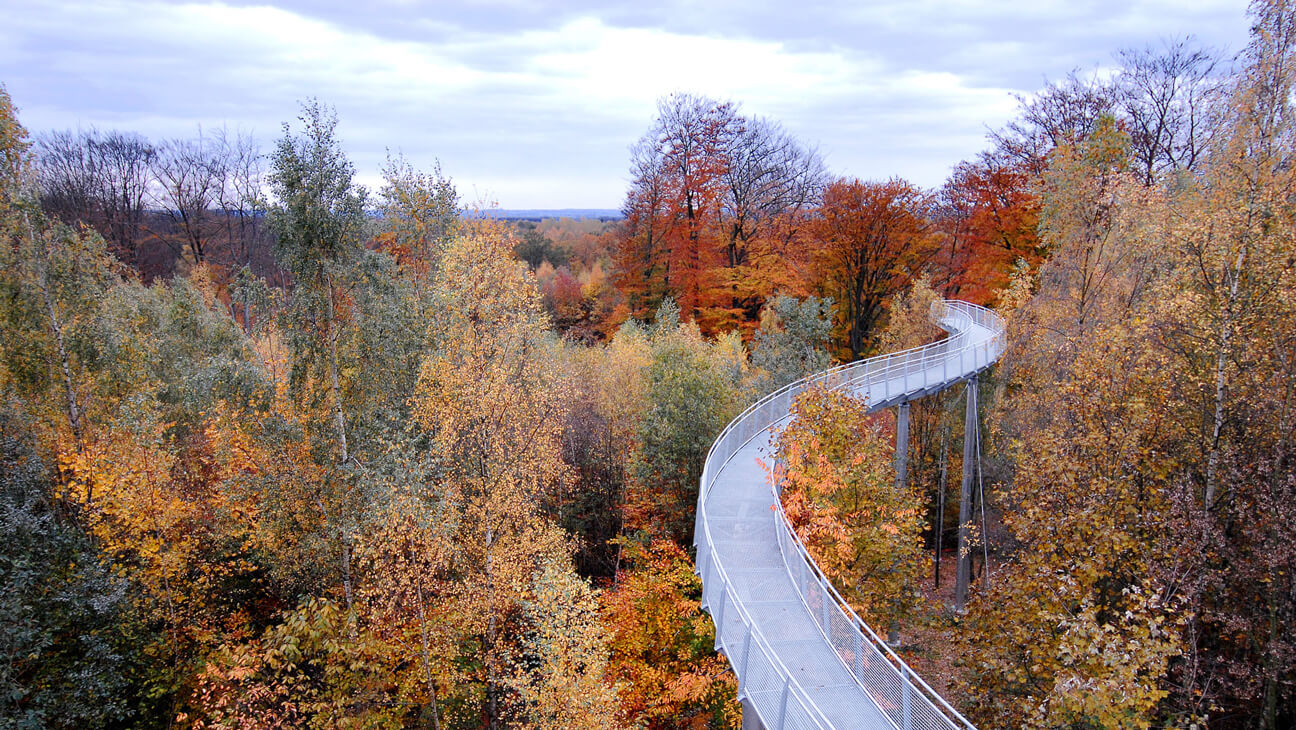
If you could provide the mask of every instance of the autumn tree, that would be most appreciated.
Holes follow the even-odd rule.
[[[270,210],[270,224],[277,237],[280,261],[295,279],[289,319],[293,352],[292,389],[299,404],[313,411],[327,414],[328,429],[316,434],[325,444],[331,463],[327,479],[330,497],[316,499],[339,544],[340,572],[348,607],[354,598],[350,546],[357,518],[356,493],[351,461],[354,442],[348,442],[349,426],[338,347],[350,302],[346,277],[362,255],[365,192],[352,184],[353,169],[336,140],[336,115],[317,101],[304,104],[300,119],[305,129],[295,137],[287,123],[273,155],[269,180],[277,202]]]
[[[1296,13],[1284,2],[1256,2],[1251,5],[1252,36],[1242,56],[1246,66],[1229,87],[1223,126],[1215,132],[1199,183],[1174,202],[1177,225],[1170,234],[1182,259],[1160,293],[1168,299],[1164,312],[1176,341],[1167,343],[1184,373],[1186,397],[1198,407],[1186,413],[1185,422],[1198,426],[1190,451],[1202,457],[1193,464],[1194,504],[1205,513],[1209,538],[1222,541],[1212,572],[1221,583],[1206,591],[1195,630],[1217,638],[1213,661],[1222,661],[1236,679],[1225,684],[1234,706],[1254,706],[1257,725],[1271,729],[1290,721],[1291,683],[1296,656],[1276,628],[1295,610],[1290,593],[1293,557],[1282,504],[1291,499],[1292,431],[1286,400],[1293,384],[1292,334],[1296,318],[1290,294],[1296,287],[1293,247],[1296,213],[1292,206],[1293,86],[1296,81]],[[1170,291],[1183,292],[1169,300]]]
[[[728,163],[723,152],[743,129],[743,121],[732,104],[686,94],[678,94],[659,100],[655,123],[634,148],[632,167],[636,176],[626,205],[627,233],[621,253],[624,283],[636,309],[654,307],[664,293],[675,295],[686,317],[713,304],[713,278],[722,254],[714,242],[712,225],[718,215],[725,189],[723,177]]]
[[[422,309],[430,291],[441,251],[445,248],[459,227],[458,194],[451,180],[442,174],[439,163],[427,172],[417,171],[405,158],[389,158],[383,170],[384,185],[380,192],[381,209],[386,229],[379,237],[380,245],[395,257],[402,272],[411,280],[417,308]]]
[[[623,512],[635,467],[630,456],[638,451],[642,420],[649,407],[647,371],[653,360],[651,341],[646,328],[635,319],[621,325],[607,344],[591,347],[576,346],[565,348],[575,380],[563,443],[565,461],[577,472],[573,490],[560,517],[562,524],[578,539],[577,564],[586,575],[614,577],[621,566],[621,542],[616,539],[623,530]]]
[[[534,573],[530,595],[523,599],[522,608],[524,628],[522,641],[514,659],[513,684],[520,697],[522,726],[528,728],[562,727],[577,730],[601,730],[621,727],[617,688],[609,685],[605,677],[609,663],[609,653],[596,595],[584,581],[574,574],[565,560],[548,560]]]
[[[1077,143],[1092,132],[1099,118],[1112,115],[1116,100],[1111,88],[1095,74],[1087,79],[1075,69],[1060,81],[1050,83],[1033,95],[1018,95],[1019,116],[989,136],[996,154],[1019,166],[1032,178],[1038,178],[1044,171],[1049,153],[1060,145]]]
[[[897,491],[892,465],[894,449],[887,443],[877,423],[867,416],[867,404],[842,392],[813,388],[794,399],[792,422],[779,434],[774,450],[773,476],[782,481],[781,496],[789,521],[827,577],[836,584],[868,624],[888,626],[904,618],[918,602],[916,587],[922,568],[923,499],[912,483]]]
[[[685,318],[697,319],[704,332],[713,333],[755,320],[764,301],[780,287],[799,282],[787,259],[796,255],[791,243],[802,214],[816,203],[825,179],[822,159],[771,120],[743,117],[734,104],[678,93],[660,100],[654,125],[633,148],[631,171],[634,179],[624,207],[625,223],[617,252],[618,282],[628,298],[631,316],[647,317],[668,294],[677,301]]]
[[[408,708],[390,701],[394,683],[386,655],[387,647],[365,628],[357,627],[354,616],[338,603],[310,597],[255,638],[223,646],[213,654],[199,678],[194,700],[202,715],[179,717],[199,728],[226,729],[241,728],[338,727],[398,728],[406,725]]]
[[[850,357],[857,358],[865,354],[885,311],[885,304],[892,295],[901,290],[932,256],[936,242],[929,220],[930,197],[904,180],[894,179],[884,183],[838,180],[827,187],[818,216],[808,228],[820,289],[837,304],[837,325]]]
[[[1294,555],[1289,531],[1279,529],[1291,491],[1289,428],[1275,399],[1288,390],[1292,312],[1280,293],[1292,290],[1289,127],[1293,13],[1281,3],[1256,3],[1246,69],[1231,84],[1227,105],[1210,113],[1222,118],[1192,176],[1163,189],[1145,188],[1143,170],[1129,167],[1128,139],[1115,121],[1103,118],[1084,141],[1055,149],[1045,174],[1043,232],[1052,257],[1041,269],[1033,298],[1013,308],[1014,347],[1005,362],[1011,394],[993,420],[1006,436],[1015,472],[1003,494],[1005,518],[1020,548],[969,614],[969,665],[977,697],[997,696],[995,703],[975,700],[974,712],[990,725],[1050,727],[1080,723],[1117,727],[1244,721],[1260,727],[1283,727],[1294,655],[1275,629],[1293,609],[1287,593]]]
[[[457,526],[452,570],[463,655],[476,667],[465,689],[484,723],[496,728],[512,714],[515,697],[508,692],[509,647],[516,635],[518,609],[531,584],[533,572],[547,560],[566,560],[562,535],[545,517],[543,508],[556,504],[568,475],[560,444],[566,388],[561,374],[548,366],[555,343],[546,337],[547,324],[535,286],[524,265],[508,256],[514,243],[496,222],[483,222],[450,243],[441,260],[442,277],[433,298],[435,349],[424,359],[414,400],[414,418],[439,455],[442,487],[454,507]]]
[[[663,539],[631,547],[626,563],[635,567],[619,576],[616,588],[601,597],[610,633],[610,675],[619,681],[623,707],[630,719],[654,730],[678,727],[681,722],[711,727],[738,728],[739,722],[738,704],[734,700],[736,680],[726,668],[726,660],[714,652],[714,632],[710,619],[700,610],[701,584],[683,548]]]
[[[1039,209],[1037,183],[1022,164],[1002,155],[984,154],[974,160],[959,164],[938,194],[933,213],[935,227],[942,235],[932,261],[939,288],[948,296],[986,305],[993,302],[997,292],[1006,286],[1013,267],[1020,261],[1037,268],[1043,257],[1038,233]]]

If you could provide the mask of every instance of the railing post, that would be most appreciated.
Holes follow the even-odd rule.
[[[830,634],[831,621],[830,604],[830,594],[826,583],[826,579],[820,581],[822,625],[826,636]]]
[[[912,683],[909,677],[909,671],[907,665],[901,664],[902,688],[902,730],[913,730],[912,707]]]
[[[708,596],[710,592],[708,587],[711,585],[710,574],[714,566],[714,558],[710,546],[706,544],[705,535],[702,542],[708,548],[698,553],[703,559],[703,564],[701,567],[701,576],[703,585],[702,598],[699,606],[704,609],[709,608]]]
[[[724,612],[726,601],[726,591],[724,586],[721,586],[721,591],[719,607],[713,615],[715,620],[716,631],[715,642],[715,650],[720,651],[723,646],[723,638]]]
[[[786,718],[786,710],[790,691],[791,681],[790,677],[785,679],[785,683],[781,698],[779,716],[778,728],[770,730],[781,730],[785,726]]]
[[[746,632],[741,662],[741,669],[738,675],[738,686],[737,695],[740,700],[743,696],[744,690],[746,683],[748,663],[753,635],[752,628],[749,624]]]
[[[864,641],[862,632],[858,626],[854,626],[855,632],[855,653],[854,664],[856,677],[861,679],[864,671],[863,648]]]

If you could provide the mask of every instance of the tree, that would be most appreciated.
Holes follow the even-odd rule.
[[[841,392],[812,388],[794,399],[791,424],[779,434],[773,451],[777,461],[773,477],[782,481],[781,495],[789,521],[828,578],[843,588],[844,594],[868,624],[894,624],[906,616],[917,603],[916,585],[922,569],[923,500],[920,492],[910,483],[902,492],[896,489],[891,448],[876,425],[869,422],[866,403]]]
[[[362,255],[365,192],[352,184],[353,169],[335,138],[337,115],[314,100],[302,106],[303,135],[295,137],[287,123],[273,155],[269,181],[277,202],[270,209],[269,221],[278,241],[278,256],[295,281],[290,317],[293,351],[292,388],[298,400],[312,409],[329,410],[332,423],[331,448],[334,465],[327,479],[335,484],[333,504],[318,500],[341,545],[341,574],[348,608],[353,601],[353,579],[351,567],[351,539],[358,517],[355,513],[353,475],[348,473],[354,444],[348,443],[348,421],[338,349],[346,314],[347,294],[344,282],[349,270]]]
[[[709,618],[700,610],[701,584],[685,551],[670,541],[656,540],[645,545],[629,544],[627,562],[635,567],[618,575],[616,587],[602,596],[603,609],[611,634],[610,675],[620,683],[622,706],[630,720],[655,730],[678,727],[682,723],[737,729],[741,719],[735,698],[736,678],[727,669],[725,659],[714,652],[714,632]]]
[[[1120,110],[1131,135],[1131,153],[1136,167],[1145,184],[1151,185],[1164,173],[1196,170],[1208,147],[1207,136],[1214,125],[1208,115],[1214,107],[1209,103],[1219,92],[1220,83],[1214,75],[1218,61],[1212,50],[1195,46],[1189,38],[1163,42],[1160,52],[1150,46],[1139,49],[1124,49],[1117,54],[1122,68],[1114,83]]]
[[[455,600],[454,556],[459,525],[457,511],[450,493],[438,486],[435,459],[405,438],[389,445],[386,455],[370,470],[381,483],[379,497],[357,545],[358,560],[366,579],[361,591],[361,612],[373,632],[392,650],[388,663],[392,668],[403,704],[421,708],[420,723],[440,729],[446,700],[454,698],[469,679],[458,656],[462,637],[462,616]]]
[[[221,647],[207,664],[199,680],[195,699],[203,717],[180,716],[180,721],[193,721],[196,728],[332,728],[336,727],[397,728],[405,726],[407,709],[390,701],[394,682],[386,656],[388,648],[364,627],[357,625],[356,617],[334,602],[310,597],[255,639]]]
[[[475,667],[468,689],[480,692],[481,721],[497,728],[508,715],[510,699],[507,691],[508,649],[515,627],[512,620],[538,565],[563,553],[563,536],[545,519],[541,508],[556,504],[567,475],[560,443],[567,397],[565,381],[548,363],[556,361],[538,293],[524,265],[508,256],[514,244],[498,224],[488,221],[454,239],[441,258],[441,276],[433,298],[435,349],[424,359],[414,400],[414,418],[439,457],[440,483],[457,514],[453,571],[462,651]]]
[[[11,336],[1,350],[12,388],[22,395],[36,426],[42,431],[41,446],[54,455],[64,443],[77,450],[87,437],[88,419],[102,417],[106,403],[94,401],[95,390],[89,387],[99,348],[93,329],[99,301],[118,278],[117,267],[105,249],[105,241],[93,232],[76,232],[64,225],[45,227],[38,214],[28,211],[18,217],[16,246],[5,246],[3,286],[7,293],[1,311]]]
[[[31,144],[27,131],[18,121],[15,107],[6,89],[0,84],[0,221],[10,221],[14,206],[19,202],[22,186],[28,177],[32,162],[30,150]]]
[[[936,229],[945,235],[932,261],[937,272],[939,287],[946,295],[988,305],[1007,284],[1013,268],[1020,260],[1036,269],[1043,259],[1038,229],[1040,209],[1037,186],[1023,165],[1003,156],[983,154],[976,160],[959,164],[939,192],[934,213]]]
[[[92,129],[74,134],[70,131],[56,132],[40,136],[37,141],[37,175],[42,206],[47,213],[69,224],[82,223],[94,227],[109,241],[115,254],[128,264],[138,263],[138,255],[156,150],[147,140],[136,134],[116,131],[102,132]]]
[[[533,728],[561,727],[576,730],[600,730],[620,727],[617,688],[605,681],[609,653],[595,593],[561,561],[549,560],[534,575],[530,596],[523,601],[524,634],[514,665],[513,683],[519,693],[524,727]]]
[[[269,248],[264,240],[262,222],[266,212],[263,185],[262,156],[255,138],[240,132],[231,133],[226,127],[220,127],[213,135],[220,150],[221,163],[216,169],[222,174],[217,192],[218,208],[224,221],[227,240],[231,242],[234,266],[252,266],[254,249]]]
[[[825,369],[832,363],[827,351],[831,335],[833,312],[833,300],[811,297],[801,300],[786,296],[777,296],[762,311],[761,324],[752,341],[751,362],[753,369],[761,373],[751,389],[756,398],[798,379]]]
[[[651,332],[652,361],[646,373],[648,407],[638,426],[638,450],[632,455],[632,479],[624,506],[626,529],[646,537],[666,537],[684,545],[693,527],[692,512],[705,456],[712,442],[734,412],[734,397],[738,379],[727,361],[725,341],[712,344],[705,340],[695,324],[681,322],[672,301],[667,298],[659,310]],[[741,343],[736,343],[741,358]]]
[[[676,300],[684,317],[695,319],[707,334],[754,322],[765,299],[778,289],[796,284],[794,235],[807,210],[817,202],[825,180],[823,160],[771,120],[743,118],[734,104],[686,94],[678,94],[659,100],[657,116],[648,133],[632,148],[632,183],[624,208],[625,222],[617,247],[618,283],[628,298],[632,316],[647,317],[667,295]]]
[[[1095,75],[1089,79],[1082,79],[1078,71],[1072,71],[1061,81],[1048,84],[1032,97],[1017,95],[1020,111],[1020,117],[990,135],[997,156],[1007,159],[1020,166],[1033,178],[1038,178],[1044,171],[1049,153],[1059,145],[1076,143],[1089,136],[1100,118],[1111,115],[1117,100],[1110,86]]]
[[[381,208],[388,229],[380,239],[384,248],[396,258],[402,272],[411,279],[418,303],[422,307],[435,275],[439,256],[459,228],[458,194],[450,179],[442,175],[439,163],[428,173],[416,171],[404,158],[389,158],[383,171],[385,183],[381,191]]]
[[[821,290],[838,304],[838,328],[843,332],[850,357],[863,357],[883,313],[886,301],[907,284],[908,278],[916,274],[934,253],[935,241],[929,221],[930,198],[904,180],[894,179],[884,183],[839,180],[828,186],[819,215],[809,227]]]
[[[196,140],[173,139],[160,146],[153,161],[158,193],[156,202],[180,235],[181,243],[173,246],[182,257],[186,247],[194,265],[200,265],[205,261],[211,239],[216,231],[215,209],[222,199],[227,163],[220,147],[200,134]]]
[[[0,527],[7,535],[0,553],[0,577],[7,589],[0,596],[0,653],[5,657],[0,675],[0,727],[104,727],[128,717],[128,689],[124,670],[128,612],[125,582],[114,576],[90,540],[54,510],[56,486],[14,413],[0,414]]]

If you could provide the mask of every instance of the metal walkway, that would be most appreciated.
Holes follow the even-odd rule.
[[[744,726],[756,719],[767,730],[790,728],[895,728],[901,730],[974,727],[910,670],[853,611],[820,572],[790,528],[759,458],[769,458],[770,437],[788,420],[792,399],[810,385],[847,390],[867,399],[871,411],[903,403],[969,379],[995,362],[1003,351],[1004,320],[987,309],[961,301],[943,301],[933,306],[932,317],[950,336],[932,344],[834,368],[793,383],[757,401],[727,426],[710,449],[702,474],[695,527],[698,572],[703,582],[702,605],[716,624],[716,649],[727,657],[739,679],[738,699],[744,703]]]

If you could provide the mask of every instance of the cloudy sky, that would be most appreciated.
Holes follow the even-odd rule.
[[[667,3],[509,0],[461,3],[408,0],[296,0],[262,3],[6,0],[0,31],[0,74],[30,131],[97,126],[137,131],[155,140],[195,134],[199,126],[250,130],[267,150],[303,98],[315,96],[338,109],[340,134],[363,182],[373,185],[388,149],[425,168],[438,159],[468,201],[494,201],[504,208],[619,207],[627,184],[628,148],[649,127],[657,98],[676,90],[737,101],[745,113],[773,118],[822,152],[834,173],[866,178],[901,175],[925,186],[938,186],[953,165],[983,148],[985,132],[1014,115],[1013,93],[1029,92],[1075,68],[1111,71],[1114,50],[1186,35],[1235,54],[1246,42],[1245,0],[855,0],[697,0]]]

